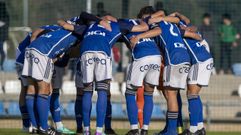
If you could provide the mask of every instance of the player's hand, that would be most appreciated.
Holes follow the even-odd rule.
[[[111,27],[108,21],[104,20],[101,20],[99,23],[99,24],[109,31],[112,31]]]
[[[139,40],[138,36],[134,36],[130,39],[131,45],[132,50],[135,46],[139,41]]]

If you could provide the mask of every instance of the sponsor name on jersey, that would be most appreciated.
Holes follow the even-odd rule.
[[[87,32],[86,36],[85,37],[96,35],[103,36],[105,37],[106,33],[98,30],[94,31],[91,31]]]
[[[26,50],[25,57],[27,59],[29,60],[27,61],[32,61],[37,64],[40,62],[39,58],[38,58],[33,54],[27,51]]]
[[[149,64],[141,66],[140,67],[140,71],[143,72],[151,69],[160,71],[160,66],[157,64],[150,64],[148,65]]]
[[[97,64],[106,65],[106,59],[103,59],[96,57],[92,58],[90,58],[86,60],[85,61],[85,62],[87,66],[90,65],[95,64],[93,63]]]

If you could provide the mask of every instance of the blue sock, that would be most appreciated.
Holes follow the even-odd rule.
[[[180,92],[179,90],[177,94],[178,108],[178,118],[177,127],[183,127],[183,123],[182,114],[182,99],[180,93]]]
[[[146,128],[145,130],[148,130],[148,127],[146,126],[148,126],[150,122],[153,109],[153,96],[148,94],[144,93],[144,101],[143,116],[143,129]]]
[[[176,131],[177,133],[176,128],[177,130],[177,124],[178,112],[172,112],[168,111],[167,114],[167,121],[168,123],[167,132],[165,133],[169,134],[167,133],[171,134],[173,133],[177,134]]]
[[[22,118],[22,123],[24,127],[29,127],[30,125],[30,121],[28,112],[26,104],[22,106],[20,106],[20,110]]]
[[[198,117],[198,123],[203,122],[203,106],[200,96],[198,96],[198,102],[199,104],[198,105],[200,109],[200,111]]]
[[[111,129],[111,125],[112,115],[112,108],[110,96],[109,96],[107,100],[107,107],[105,119],[105,129]]]
[[[31,125],[36,128],[38,127],[38,124],[36,120],[35,113],[35,106],[34,108],[35,102],[35,95],[29,94],[27,94],[26,97],[26,103],[27,109],[29,116]]]
[[[200,110],[199,105],[198,95],[188,95],[188,105],[190,106],[188,106],[190,121],[190,127],[195,126],[197,126],[198,122],[198,118]]]
[[[59,98],[59,93],[57,92],[54,93],[53,92],[50,98],[50,111],[54,122],[57,123],[55,122],[60,122],[61,120],[61,110]]]
[[[75,103],[75,116],[77,125],[77,129],[81,129],[82,127],[82,95],[77,95]]]
[[[39,116],[39,122],[40,126],[43,130],[47,130],[48,128],[48,120],[49,104],[49,99],[48,101],[49,96],[44,94],[38,94],[37,99],[37,109]]]
[[[138,123],[138,109],[136,101],[135,96],[134,94],[130,94],[126,93],[125,95],[127,108],[128,118],[130,122],[131,125],[137,125]],[[133,127],[132,129],[134,129]]]
[[[106,90],[102,90],[98,89],[97,91],[98,93],[98,97],[96,107],[97,115],[97,119],[96,123],[97,121],[96,125],[98,125],[95,127],[101,127],[99,128],[103,127],[105,119],[106,114],[107,102],[107,92]]]
[[[37,109],[37,94],[35,94],[34,108],[34,110],[36,122],[39,128],[40,122],[39,121],[39,117]]]
[[[92,103],[92,93],[94,92],[88,91],[84,91],[84,93],[82,99],[82,108],[83,112],[82,110],[83,118],[82,116],[84,124],[85,127],[89,127],[90,125],[90,115]]]

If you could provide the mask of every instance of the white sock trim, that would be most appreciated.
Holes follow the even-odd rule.
[[[190,126],[189,130],[190,130],[191,133],[195,133],[198,129],[197,126]]]
[[[135,125],[131,125],[131,129],[134,130],[134,129],[138,129],[138,124],[133,124]]]
[[[199,130],[203,128],[204,128],[204,123],[203,122],[199,122],[197,127],[198,129]]]
[[[84,131],[89,131],[91,129],[88,127],[84,127]]]
[[[142,129],[147,130],[148,130],[149,126],[150,125],[143,125]]]
[[[60,121],[61,122],[56,122],[55,124],[57,129],[60,129],[64,127],[62,122]]]
[[[97,127],[96,130],[97,133],[102,133],[103,131],[103,127]]]

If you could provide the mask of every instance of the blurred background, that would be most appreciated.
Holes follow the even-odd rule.
[[[68,19],[79,15],[83,10],[97,15],[103,15],[109,13],[118,18],[135,18],[140,9],[144,6],[150,5],[158,9],[165,9],[169,13],[176,11],[180,12],[190,18],[193,24],[199,27],[199,29],[208,42],[215,61],[215,69],[211,78],[210,86],[202,90],[201,94],[204,104],[204,111],[206,124],[209,131],[241,131],[241,51],[240,35],[241,29],[241,19],[240,14],[241,4],[241,0],[50,0],[0,0],[0,65],[0,128],[21,128],[20,112],[18,106],[18,95],[20,91],[20,84],[15,71],[15,50],[19,43],[23,40],[27,33],[43,25],[51,24],[55,24],[58,19]],[[113,49],[113,56],[114,60],[113,69],[113,74],[114,78],[111,84],[111,88],[113,103],[113,127],[123,128],[124,129],[129,127],[127,119],[124,96],[123,92],[125,88],[125,84],[124,80],[125,74],[125,70],[129,61],[129,53],[127,48],[123,45],[119,43]],[[61,92],[62,112],[66,125],[73,129],[75,128],[74,115],[74,101],[76,92],[74,82],[75,67],[76,60],[72,59],[66,69],[63,85]],[[155,91],[154,97],[155,103],[153,114],[153,121],[151,124],[151,129],[159,129],[163,128],[166,109],[165,101],[162,95]],[[187,102],[185,95],[185,91],[183,91],[183,118],[188,120]],[[231,26],[232,32],[228,32],[225,26]],[[92,117],[95,118],[95,111],[93,107],[92,113]],[[96,100],[96,96],[94,96],[93,105]]]

